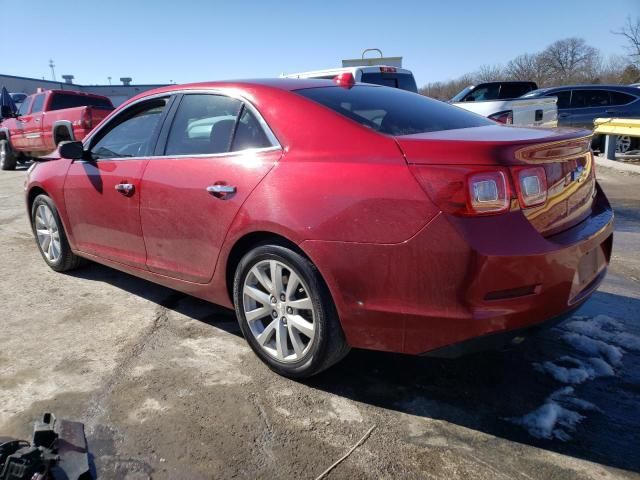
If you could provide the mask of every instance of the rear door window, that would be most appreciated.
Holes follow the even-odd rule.
[[[271,142],[266,135],[264,130],[253,113],[246,107],[246,106],[242,108],[242,112],[238,121],[231,147],[231,151],[238,151],[250,149],[265,148],[272,146]]]
[[[625,105],[631,102],[637,98],[632,95],[620,92],[612,91],[610,93],[611,101],[611,105]]]
[[[533,89],[531,84],[523,83],[505,83],[500,88],[499,99],[512,99],[520,97]]]
[[[31,109],[31,113],[37,113],[42,111],[45,95],[43,94],[39,94],[37,95],[36,95],[33,101]]]
[[[237,119],[243,105],[240,100],[220,95],[210,94],[188,94],[183,96],[174,118],[169,134],[165,151],[165,155],[169,156],[178,155],[195,155],[224,153],[230,150],[231,142]]]
[[[571,108],[584,108],[605,106],[610,105],[610,101],[609,92],[604,90],[573,90],[571,102]]]
[[[366,127],[379,132],[392,135],[404,135],[435,131],[457,129],[496,124],[485,118],[449,104],[398,89],[392,89],[361,85],[348,89],[337,87],[331,87],[300,89],[296,93],[323,105],[348,118]]]

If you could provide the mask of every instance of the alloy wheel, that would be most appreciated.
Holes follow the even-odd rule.
[[[621,153],[627,153],[631,148],[631,137],[627,135],[622,135],[624,136],[619,136],[617,137],[616,146],[616,152]]]
[[[36,210],[34,222],[38,243],[40,248],[47,260],[51,263],[55,263],[60,257],[62,252],[61,248],[60,231],[54,215],[50,208],[44,204],[39,204]]]
[[[243,285],[243,308],[245,317],[250,330],[258,344],[265,352],[279,361],[287,363],[299,361],[310,350],[316,331],[316,314],[308,286],[297,272],[281,261],[269,259],[258,262],[250,270],[246,276]]]

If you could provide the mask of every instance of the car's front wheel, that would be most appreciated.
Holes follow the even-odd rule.
[[[0,140],[0,170],[15,170],[17,158],[15,153],[7,140]]]
[[[46,263],[55,271],[62,272],[77,268],[82,262],[82,258],[73,253],[68,242],[65,232],[56,207],[53,201],[47,195],[41,194],[36,197],[33,203],[31,211],[32,228],[36,238],[36,242],[40,252]]]
[[[234,300],[236,312],[242,331],[250,346],[262,361],[279,374],[293,378],[304,378],[318,373],[342,359],[349,351],[331,296],[318,271],[311,261],[299,253],[281,245],[263,245],[252,250],[243,257],[236,270],[234,281]]]

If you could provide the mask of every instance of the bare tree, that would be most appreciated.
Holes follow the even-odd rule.
[[[502,67],[499,65],[488,65],[486,64],[481,66],[473,76],[477,83],[484,82],[497,81],[502,80],[504,75]]]
[[[453,80],[432,82],[424,86],[420,91],[424,95],[443,100],[448,100],[467,86],[485,81],[510,80],[534,81],[541,87],[548,87],[571,83],[608,83],[623,84],[640,82],[640,50],[636,56],[639,62],[634,65],[625,55],[610,56],[604,61],[598,50],[586,44],[585,40],[578,38],[568,38],[553,43],[542,52],[531,54],[522,54],[508,62],[504,69],[496,65],[483,65],[474,74],[467,74]],[[631,36],[640,34],[640,26],[629,20],[625,29]]]
[[[600,59],[598,50],[586,44],[584,39],[574,37],[556,41],[548,46],[540,55],[541,63],[546,75],[552,76],[557,82],[564,83],[579,81],[592,81],[593,73]]]
[[[624,37],[628,42],[627,48],[632,61],[636,66],[640,66],[640,17],[638,17],[634,20],[629,16],[626,23],[620,31],[614,31],[613,33]]]
[[[530,54],[526,53],[520,55],[508,62],[505,68],[505,73],[508,78],[512,80],[535,81],[540,84],[542,79],[542,69],[539,54]]]

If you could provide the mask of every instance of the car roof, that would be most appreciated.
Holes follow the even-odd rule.
[[[310,88],[334,87],[338,85],[332,80],[320,79],[275,78],[274,78],[269,78],[265,79],[258,79],[217,81],[182,84],[175,84],[145,91],[130,99],[123,103],[119,108],[129,104],[140,99],[159,94],[165,93],[170,94],[177,91],[192,90],[225,89],[224,90],[242,89],[251,90],[274,90],[293,91]],[[366,84],[361,85],[374,88],[380,88],[380,85]]]
[[[613,84],[577,84],[575,85],[567,85],[552,87],[543,88],[538,90],[546,92],[559,90],[574,89],[579,90],[584,89],[588,89],[590,90],[597,89],[626,91],[638,94],[637,93],[638,88],[633,86]]]
[[[342,73],[351,73],[355,74],[358,70],[364,73],[380,73],[380,67],[387,68],[391,68],[395,69],[395,73],[406,74],[412,74],[411,70],[405,69],[398,67],[386,65],[360,65],[362,66],[340,67],[309,71],[286,74],[282,74],[280,78],[315,78],[319,76],[338,75]]]

